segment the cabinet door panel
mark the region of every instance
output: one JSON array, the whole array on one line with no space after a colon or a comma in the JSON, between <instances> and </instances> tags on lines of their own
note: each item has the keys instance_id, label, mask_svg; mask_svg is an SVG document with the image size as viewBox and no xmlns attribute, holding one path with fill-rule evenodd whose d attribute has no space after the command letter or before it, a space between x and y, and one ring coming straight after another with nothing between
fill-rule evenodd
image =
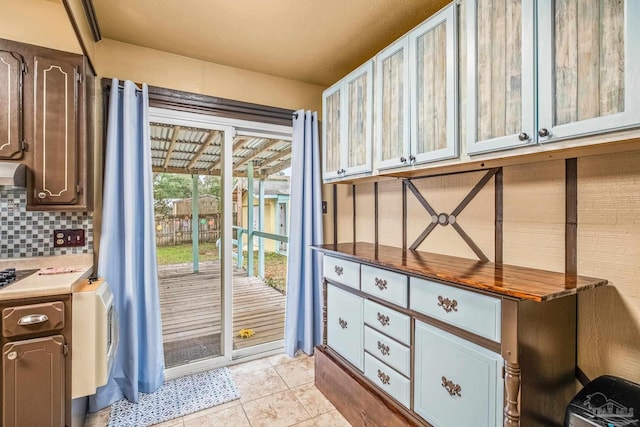
<instances>
[{"instance_id":1,"label":"cabinet door panel","mask_svg":"<svg viewBox=\"0 0 640 427\"><path fill-rule=\"evenodd\" d=\"M64 338L62 335L6 343L3 348L3 426L47 426L56 427L65 425L65 377Z\"/></svg>"},{"instance_id":2,"label":"cabinet door panel","mask_svg":"<svg viewBox=\"0 0 640 427\"><path fill-rule=\"evenodd\" d=\"M636 125L640 122L640 103L637 92L637 82L640 77L640 56L635 45L640 38L637 21L640 16L640 4L636 1L606 0L601 1L573 0L555 1L552 6L546 3L538 5L539 22L540 114L541 143L574 136Z\"/></svg>"},{"instance_id":3,"label":"cabinet door panel","mask_svg":"<svg viewBox=\"0 0 640 427\"><path fill-rule=\"evenodd\" d=\"M340 122L341 98L340 84L329 89L324 93L323 112L323 132L324 140L323 149L324 157L323 161L324 173L324 179L334 178L338 176L338 172L340 168L341 125Z\"/></svg>"},{"instance_id":4,"label":"cabinet door panel","mask_svg":"<svg viewBox=\"0 0 640 427\"><path fill-rule=\"evenodd\" d=\"M456 157L458 155L456 123L457 101L456 87L457 77L457 67L456 63L457 49L456 7L450 6L425 22L410 33L411 71L412 80L415 84L411 94L412 128L411 151L417 163Z\"/></svg>"},{"instance_id":5,"label":"cabinet door panel","mask_svg":"<svg viewBox=\"0 0 640 427\"><path fill-rule=\"evenodd\" d=\"M23 123L23 75L22 71L24 62L21 55L12 52L0 50L0 159L18 159L22 157Z\"/></svg>"},{"instance_id":6,"label":"cabinet door panel","mask_svg":"<svg viewBox=\"0 0 640 427\"><path fill-rule=\"evenodd\" d=\"M334 350L360 370L363 369L364 332L363 319L363 301L361 297L328 284L327 293L327 344Z\"/></svg>"},{"instance_id":7,"label":"cabinet door panel","mask_svg":"<svg viewBox=\"0 0 640 427\"><path fill-rule=\"evenodd\" d=\"M34 64L35 85L34 106L34 203L39 205L56 204L73 204L77 199L78 172L77 167L77 92L77 69L71 64L42 57L35 57Z\"/></svg>"},{"instance_id":8,"label":"cabinet door panel","mask_svg":"<svg viewBox=\"0 0 640 427\"><path fill-rule=\"evenodd\" d=\"M345 78L345 86L346 104L344 108L347 113L347 117L345 121L346 131L345 140L342 145L345 151L343 155L345 167L345 175L371 171L372 125L373 114L372 109L372 79L373 63L370 61L357 69Z\"/></svg>"},{"instance_id":9,"label":"cabinet door panel","mask_svg":"<svg viewBox=\"0 0 640 427\"><path fill-rule=\"evenodd\" d=\"M501 376L502 359L500 355L417 320L415 326L415 347L414 410L433 425L440 427L497 427L502 425L503 382Z\"/></svg>"},{"instance_id":10,"label":"cabinet door panel","mask_svg":"<svg viewBox=\"0 0 640 427\"><path fill-rule=\"evenodd\" d=\"M468 92L467 151L472 154L535 143L534 131L535 107L534 78L534 2L530 0L471 0L466 3L467 47L467 84Z\"/></svg>"},{"instance_id":11,"label":"cabinet door panel","mask_svg":"<svg viewBox=\"0 0 640 427\"><path fill-rule=\"evenodd\" d=\"M382 51L377 57L376 89L377 99L376 121L377 125L377 169L403 166L409 158L409 86L408 59L408 39L406 37ZM403 157L405 162L400 161Z\"/></svg>"}]
</instances>

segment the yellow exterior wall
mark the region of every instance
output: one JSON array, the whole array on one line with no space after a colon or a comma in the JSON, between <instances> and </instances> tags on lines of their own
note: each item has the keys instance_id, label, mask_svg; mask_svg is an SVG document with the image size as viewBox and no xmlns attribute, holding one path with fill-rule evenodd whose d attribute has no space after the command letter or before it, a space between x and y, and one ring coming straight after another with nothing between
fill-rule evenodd
<instances>
[{"instance_id":1,"label":"yellow exterior wall","mask_svg":"<svg viewBox=\"0 0 640 427\"><path fill-rule=\"evenodd\" d=\"M617 375L640 383L640 166L640 151L578 158L578 274L608 279L610 286L581 293L578 299L578 364L590 378L605 374ZM503 167L504 214L503 219L503 258L505 263L562 272L565 261L565 161L555 161ZM459 223L490 259L494 259L494 232L495 214L494 183L493 178L460 215ZM485 172L466 173L412 181L437 212L451 213ZM400 180L379 182L379 244L402 247L402 185ZM358 241L374 242L374 197L369 195L372 184L356 184L356 237ZM470 258L475 256L451 227L437 227L421 246L420 250ZM353 202L351 184L338 184L338 242L353 241ZM428 224L430 218L412 194L407 190L407 240L409 246ZM332 215L325 215L326 242L333 242ZM324 198L332 203L331 184L324 189Z\"/></svg>"},{"instance_id":2,"label":"yellow exterior wall","mask_svg":"<svg viewBox=\"0 0 640 427\"><path fill-rule=\"evenodd\" d=\"M62 4L49 1L37 0L0 0L0 38L11 40L74 53L83 53L77 40L72 26L69 21L65 10Z\"/></svg>"},{"instance_id":3,"label":"yellow exterior wall","mask_svg":"<svg viewBox=\"0 0 640 427\"><path fill-rule=\"evenodd\" d=\"M275 234L279 234L279 230L276 228L277 206L276 199L269 198L265 198L264 207L264 232ZM247 229L248 225L248 204L246 192L243 196L241 220L243 228ZM270 239L264 239L264 248L266 252L276 252L276 246L280 243ZM245 233L243 239L245 251L247 246L247 237ZM254 238L255 251L257 250L258 238ZM258 198L254 198L254 205L257 209L258 205ZM257 217L254 215L254 220L257 225Z\"/></svg>"}]
</instances>

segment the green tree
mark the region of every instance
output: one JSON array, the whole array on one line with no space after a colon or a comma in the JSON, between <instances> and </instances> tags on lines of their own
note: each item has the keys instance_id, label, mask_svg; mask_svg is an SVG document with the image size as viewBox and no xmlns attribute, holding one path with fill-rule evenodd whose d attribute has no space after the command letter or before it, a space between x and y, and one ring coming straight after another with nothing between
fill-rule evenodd
<instances>
[{"instance_id":1,"label":"green tree","mask_svg":"<svg viewBox=\"0 0 640 427\"><path fill-rule=\"evenodd\" d=\"M183 198L191 197L192 193L192 180L191 175L167 173L155 173L153 177L154 205L154 209L156 216L165 216L169 214L170 210L169 203L170 199Z\"/></svg>"}]
</instances>

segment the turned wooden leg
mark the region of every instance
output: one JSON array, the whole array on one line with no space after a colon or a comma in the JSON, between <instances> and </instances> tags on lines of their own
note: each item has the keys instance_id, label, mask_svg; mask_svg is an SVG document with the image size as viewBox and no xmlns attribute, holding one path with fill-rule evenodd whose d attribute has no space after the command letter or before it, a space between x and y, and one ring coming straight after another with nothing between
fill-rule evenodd
<instances>
[{"instance_id":1,"label":"turned wooden leg","mask_svg":"<svg viewBox=\"0 0 640 427\"><path fill-rule=\"evenodd\" d=\"M510 362L505 360L505 391L506 395L504 413L504 427L520 427L519 396L521 381L521 370L519 364Z\"/></svg>"},{"instance_id":2,"label":"turned wooden leg","mask_svg":"<svg viewBox=\"0 0 640 427\"><path fill-rule=\"evenodd\" d=\"M323 278L323 309L322 313L323 329L323 335L322 342L325 347L327 344L327 280Z\"/></svg>"}]
</instances>

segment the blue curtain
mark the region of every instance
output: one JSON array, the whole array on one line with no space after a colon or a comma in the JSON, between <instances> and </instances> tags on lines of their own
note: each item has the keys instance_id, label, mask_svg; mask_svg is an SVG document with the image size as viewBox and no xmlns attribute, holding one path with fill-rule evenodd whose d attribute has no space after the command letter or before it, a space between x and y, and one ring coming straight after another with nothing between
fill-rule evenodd
<instances>
[{"instance_id":1,"label":"blue curtain","mask_svg":"<svg viewBox=\"0 0 640 427\"><path fill-rule=\"evenodd\" d=\"M309 355L313 353L314 346L322 342L322 313L321 258L317 251L311 250L310 245L323 244L321 180L317 113L300 110L294 113L291 170L290 223L288 257L287 291L285 329L285 352L292 357L300 349Z\"/></svg>"},{"instance_id":2,"label":"blue curtain","mask_svg":"<svg viewBox=\"0 0 640 427\"><path fill-rule=\"evenodd\" d=\"M151 158L148 112L148 90L145 84L141 91L131 81L125 81L123 88L119 87L119 80L113 79L111 86L108 115L103 202L103 215L98 267L98 275L106 279L114 293L114 303L119 315L119 341L114 362L108 383L90 398L90 411L96 411L124 397L133 402L137 402L139 392L151 393L163 384L164 378L164 365L158 285L153 206Z\"/></svg>"}]
</instances>

